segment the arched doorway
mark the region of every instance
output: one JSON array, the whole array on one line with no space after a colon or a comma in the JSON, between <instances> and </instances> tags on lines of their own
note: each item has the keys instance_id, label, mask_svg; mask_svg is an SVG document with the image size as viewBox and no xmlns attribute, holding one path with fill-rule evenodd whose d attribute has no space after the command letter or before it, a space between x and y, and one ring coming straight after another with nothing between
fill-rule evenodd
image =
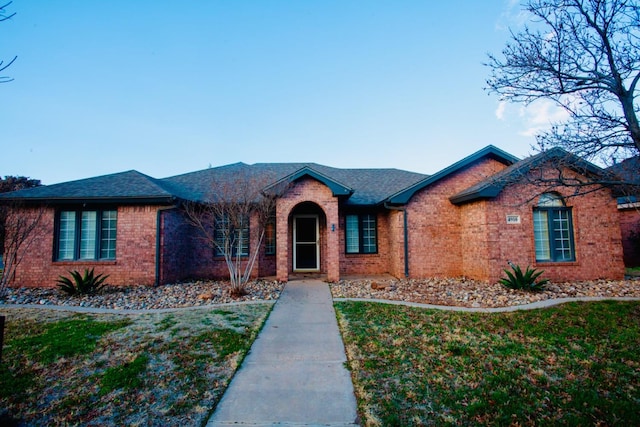
<instances>
[{"instance_id":1,"label":"arched doorway","mask_svg":"<svg viewBox=\"0 0 640 427\"><path fill-rule=\"evenodd\" d=\"M290 222L292 229L292 272L320 272L322 264L323 242L323 234L326 229L326 217L321 207L314 203L310 202L305 202L298 205L291 211Z\"/></svg>"}]
</instances>

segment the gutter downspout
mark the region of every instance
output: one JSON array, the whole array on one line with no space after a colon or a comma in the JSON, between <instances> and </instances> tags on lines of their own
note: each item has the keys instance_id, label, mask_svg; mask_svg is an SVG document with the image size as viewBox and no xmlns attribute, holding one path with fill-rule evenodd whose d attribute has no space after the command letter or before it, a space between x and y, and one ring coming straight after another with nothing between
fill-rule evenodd
<instances>
[{"instance_id":1,"label":"gutter downspout","mask_svg":"<svg viewBox=\"0 0 640 427\"><path fill-rule=\"evenodd\" d=\"M408 227L407 212L406 207L395 207L390 205L385 202L384 207L390 210L402 211L403 215L403 221L404 243L404 273L406 278L410 277L409 276L409 258L408 235Z\"/></svg>"},{"instance_id":2,"label":"gutter downspout","mask_svg":"<svg viewBox=\"0 0 640 427\"><path fill-rule=\"evenodd\" d=\"M161 244L161 218L162 212L178 208L175 205L167 207L162 207L158 208L157 212L156 221L156 239L155 262L155 270L154 287L160 286L160 282Z\"/></svg>"}]
</instances>

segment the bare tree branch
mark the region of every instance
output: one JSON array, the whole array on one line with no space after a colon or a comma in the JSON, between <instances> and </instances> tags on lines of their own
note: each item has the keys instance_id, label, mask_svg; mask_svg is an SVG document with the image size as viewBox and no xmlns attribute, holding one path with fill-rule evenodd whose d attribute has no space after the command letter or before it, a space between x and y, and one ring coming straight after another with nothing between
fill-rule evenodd
<instances>
[{"instance_id":1,"label":"bare tree branch","mask_svg":"<svg viewBox=\"0 0 640 427\"><path fill-rule=\"evenodd\" d=\"M0 22L2 22L11 19L16 14L15 12L6 16L5 11L7 7L13 3L10 1L0 6ZM4 61L0 60L0 72L2 72L14 63L18 56L14 56L7 64L4 64ZM6 76L0 76L0 83L4 83L12 81L14 79Z\"/></svg>"},{"instance_id":2,"label":"bare tree branch","mask_svg":"<svg viewBox=\"0 0 640 427\"><path fill-rule=\"evenodd\" d=\"M250 278L263 242L267 223L274 214L278 194L263 192L269 182L240 174L231 182L216 185L204 200L199 202L186 202L183 207L188 220L198 231L202 240L210 247L222 255L229 271L232 294L245 295L245 288ZM258 236L254 246L250 247L250 224Z\"/></svg>"},{"instance_id":3,"label":"bare tree branch","mask_svg":"<svg viewBox=\"0 0 640 427\"><path fill-rule=\"evenodd\" d=\"M4 268L0 274L0 297L4 296L7 285L13 281L16 268L19 266L30 247L36 240L44 235L45 230L41 225L44 214L46 210L46 206L26 207L18 202L13 201L0 206L4 220L0 224L3 229L4 235L4 245L3 256Z\"/></svg>"},{"instance_id":4,"label":"bare tree branch","mask_svg":"<svg viewBox=\"0 0 640 427\"><path fill-rule=\"evenodd\" d=\"M617 161L640 154L640 126L638 118L637 86L640 79L640 11L636 0L527 0L523 7L531 16L530 24L518 33L511 31L511 37L500 57L489 55L487 65L492 72L487 82L487 90L508 101L530 103L539 99L550 99L569 113L569 120L556 124L548 131L537 135L539 149L543 151L549 147L559 146L591 161L598 160L607 166Z\"/></svg>"}]
</instances>

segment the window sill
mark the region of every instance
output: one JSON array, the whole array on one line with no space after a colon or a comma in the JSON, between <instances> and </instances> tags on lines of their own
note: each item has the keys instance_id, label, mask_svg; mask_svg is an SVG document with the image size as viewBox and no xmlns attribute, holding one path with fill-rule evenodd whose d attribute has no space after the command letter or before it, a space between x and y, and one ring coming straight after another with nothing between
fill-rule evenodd
<instances>
[{"instance_id":1,"label":"window sill","mask_svg":"<svg viewBox=\"0 0 640 427\"><path fill-rule=\"evenodd\" d=\"M376 256L380 254L376 252L377 253L345 253L345 256L348 257L353 257L370 256Z\"/></svg>"},{"instance_id":2,"label":"window sill","mask_svg":"<svg viewBox=\"0 0 640 427\"><path fill-rule=\"evenodd\" d=\"M535 266L545 267L554 266L562 267L565 266L577 266L580 264L576 261L536 261Z\"/></svg>"},{"instance_id":3,"label":"window sill","mask_svg":"<svg viewBox=\"0 0 640 427\"><path fill-rule=\"evenodd\" d=\"M118 261L114 260L65 260L63 261L53 261L53 265L59 266L66 265L94 265L98 264L103 265L116 265Z\"/></svg>"},{"instance_id":4,"label":"window sill","mask_svg":"<svg viewBox=\"0 0 640 427\"><path fill-rule=\"evenodd\" d=\"M223 256L214 256L213 259L215 261L225 261L225 257ZM247 255L243 256L240 256L240 260L248 260L249 258L249 256L245 256ZM236 257L237 256L233 256L232 258L235 262Z\"/></svg>"}]
</instances>

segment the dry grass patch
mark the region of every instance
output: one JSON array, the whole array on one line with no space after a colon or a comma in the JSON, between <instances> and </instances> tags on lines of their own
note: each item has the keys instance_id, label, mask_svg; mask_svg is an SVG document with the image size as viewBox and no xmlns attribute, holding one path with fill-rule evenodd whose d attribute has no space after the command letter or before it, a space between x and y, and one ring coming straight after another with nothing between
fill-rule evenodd
<instances>
[{"instance_id":1,"label":"dry grass patch","mask_svg":"<svg viewBox=\"0 0 640 427\"><path fill-rule=\"evenodd\" d=\"M250 305L134 315L96 314L90 315L48 310L8 309L2 311L7 317L3 358L0 368L0 409L0 423L18 420L30 425L203 425L215 407L228 383L250 347L272 306L268 304Z\"/></svg>"},{"instance_id":2,"label":"dry grass patch","mask_svg":"<svg viewBox=\"0 0 640 427\"><path fill-rule=\"evenodd\" d=\"M496 314L463 313L431 310L366 302L337 302L336 307L354 381L360 414L366 425L637 425L640 394L640 302L571 303L549 309Z\"/></svg>"}]
</instances>

